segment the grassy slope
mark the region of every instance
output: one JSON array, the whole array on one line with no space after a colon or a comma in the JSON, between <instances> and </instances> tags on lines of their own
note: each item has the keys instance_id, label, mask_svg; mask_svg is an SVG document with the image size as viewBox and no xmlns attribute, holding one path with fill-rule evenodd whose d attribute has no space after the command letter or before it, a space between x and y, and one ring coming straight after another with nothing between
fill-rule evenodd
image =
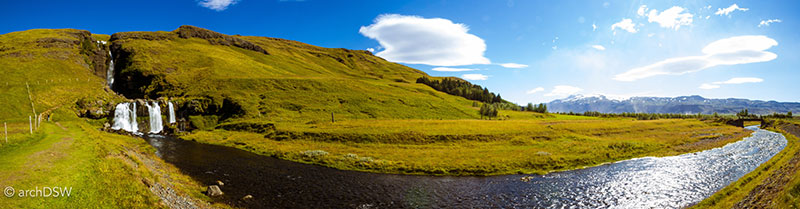
<instances>
[{"instance_id":1,"label":"grassy slope","mask_svg":"<svg viewBox=\"0 0 800 209\"><path fill-rule=\"evenodd\" d=\"M752 172L744 176L737 181L732 183L705 200L693 207L695 208L731 208L735 206L738 208L761 208L765 207L774 208L800 208L800 173L797 169L800 165L800 161L796 160L800 157L800 136L790 133L786 131L779 125L770 129L781 133L787 138L788 142L787 146L782 151L765 163L761 165ZM752 195L757 195L762 198L753 202L741 202L744 200L752 200ZM800 125L800 121L782 121L785 123L791 123ZM758 194L766 192L765 188L770 189L769 194ZM789 168L796 169L792 171L784 171L784 169L793 170ZM777 181L781 179L786 181Z\"/></svg>"},{"instance_id":2,"label":"grassy slope","mask_svg":"<svg viewBox=\"0 0 800 209\"><path fill-rule=\"evenodd\" d=\"M156 157L153 153L153 148L141 139L105 133L100 131L79 119L64 112L60 112L52 119L59 123L45 122L34 135L16 134L10 143L2 143L0 150L0 187L12 186L17 191L46 187L71 187L71 196L24 198L16 196L9 198L0 198L0 206L12 208L79 208L89 206L115 208L166 208L159 198L151 194L150 189L144 182L155 182L164 183L156 172L148 169L142 161L147 160L161 166L161 172L170 174L170 182L179 193L188 194L195 198L209 200L199 192L203 188L190 179Z\"/></svg>"},{"instance_id":3,"label":"grassy slope","mask_svg":"<svg viewBox=\"0 0 800 209\"><path fill-rule=\"evenodd\" d=\"M114 96L102 90L105 79L93 75L87 56L80 53L81 49L80 43L72 44L61 42L48 42L47 40L61 39L62 40L80 42L80 30L66 29L37 29L0 35L0 73L2 77L0 84L0 121L17 122L27 122L27 117L33 114L26 84L29 84L37 114L48 109L66 104L70 107L79 99L84 97L110 100Z\"/></svg>"},{"instance_id":4,"label":"grassy slope","mask_svg":"<svg viewBox=\"0 0 800 209\"><path fill-rule=\"evenodd\" d=\"M120 39L113 41L127 51L133 51L132 64L120 70L124 72L135 72L164 79L165 84L161 83L151 85L167 85L173 88L158 92L158 96L169 96L229 98L242 106L246 113L245 118L255 118L264 120L303 123L314 121L330 121L330 113L335 113L338 120L373 118L409 118L454 119L479 117L476 111L470 109L471 101L436 91L426 86L414 83L417 78L427 75L422 72L399 64L388 62L365 51L323 48L288 40L260 37L238 37L258 45L270 53L269 55L232 46L212 45L206 40L197 38L186 39L174 37L166 40ZM148 88L145 93L150 93L159 88ZM170 32L148 32L154 34L170 34Z\"/></svg>"},{"instance_id":5,"label":"grassy slope","mask_svg":"<svg viewBox=\"0 0 800 209\"><path fill-rule=\"evenodd\" d=\"M71 197L47 198L0 198L0 206L14 208L79 208L88 206L118 208L165 208L164 202L150 192L150 187L143 182L166 184L156 173L167 174L172 178L169 182L177 191L203 201L211 200L200 194L201 186L155 156L152 148L143 140L98 131L98 125L90 125L76 117L76 101L83 100L113 102L123 98L104 90L105 79L94 74L90 57L81 50L86 50L83 40L109 40L109 35L90 34L84 31L69 29L38 29L0 35L0 115L0 122L8 123L8 140L0 139L0 187L13 186L16 190L48 186L72 187ZM55 123L45 122L30 136L29 131L28 116L33 114L26 82L30 85L30 92L37 115L47 111L53 121L58 121L65 129ZM158 167L158 171L145 169L143 159ZM89 50L98 50L103 47L90 42Z\"/></svg>"}]
</instances>

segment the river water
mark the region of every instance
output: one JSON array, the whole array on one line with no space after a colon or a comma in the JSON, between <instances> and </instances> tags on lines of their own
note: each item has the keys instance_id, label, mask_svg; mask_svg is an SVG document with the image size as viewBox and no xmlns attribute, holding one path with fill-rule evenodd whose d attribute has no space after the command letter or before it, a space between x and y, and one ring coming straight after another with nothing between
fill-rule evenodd
<instances>
[{"instance_id":1,"label":"river water","mask_svg":"<svg viewBox=\"0 0 800 209\"><path fill-rule=\"evenodd\" d=\"M747 128L755 131L751 136L720 148L670 157L647 157L628 160L582 169L539 175L526 182L520 180L524 175L509 175L485 177L443 177L379 174L338 170L325 167L292 162L259 155L233 148L203 144L162 136L145 137L157 150L157 155L203 184L212 185L218 180L225 182L221 188L225 194L213 200L239 207L256 208L499 208L679 208L693 205L753 170L786 147L787 141L782 135L752 126ZM245 195L252 195L253 199L241 200Z\"/></svg>"}]
</instances>

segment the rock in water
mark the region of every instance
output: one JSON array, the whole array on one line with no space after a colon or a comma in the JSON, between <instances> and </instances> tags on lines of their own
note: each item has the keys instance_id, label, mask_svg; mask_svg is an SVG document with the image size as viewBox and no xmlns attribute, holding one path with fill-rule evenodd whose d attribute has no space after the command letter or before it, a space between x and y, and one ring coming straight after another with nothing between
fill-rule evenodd
<instances>
[{"instance_id":1,"label":"rock in water","mask_svg":"<svg viewBox=\"0 0 800 209\"><path fill-rule=\"evenodd\" d=\"M217 185L222 186L224 186L224 183L223 182L218 180L217 182L216 180Z\"/></svg>"},{"instance_id":2,"label":"rock in water","mask_svg":"<svg viewBox=\"0 0 800 209\"><path fill-rule=\"evenodd\" d=\"M249 200L253 198L253 196L251 195L247 195L243 197L242 200Z\"/></svg>"},{"instance_id":3,"label":"rock in water","mask_svg":"<svg viewBox=\"0 0 800 209\"><path fill-rule=\"evenodd\" d=\"M219 187L220 186L214 185L212 185L208 187L207 191L207 195L211 197L220 196L224 194Z\"/></svg>"}]
</instances>

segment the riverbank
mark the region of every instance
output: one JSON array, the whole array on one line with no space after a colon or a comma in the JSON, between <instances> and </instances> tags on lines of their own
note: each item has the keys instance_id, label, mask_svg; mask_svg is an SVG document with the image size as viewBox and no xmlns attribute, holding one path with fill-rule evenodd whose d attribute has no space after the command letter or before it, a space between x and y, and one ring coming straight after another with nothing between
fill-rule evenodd
<instances>
[{"instance_id":1,"label":"riverbank","mask_svg":"<svg viewBox=\"0 0 800 209\"><path fill-rule=\"evenodd\" d=\"M153 148L142 139L103 132L66 112L60 112L51 119L55 122L43 122L39 130L32 135L25 132L15 132L9 139L9 143L4 142L0 148L0 188L13 187L16 195L25 190L47 187L57 187L69 189L70 196L54 197L30 197L21 197L17 196L0 198L0 206L12 208L79 208L89 206L115 208L210 208L209 199L202 194L204 187L182 173L178 169L155 156ZM229 207L221 204L216 204L212 207Z\"/></svg>"},{"instance_id":2,"label":"riverbank","mask_svg":"<svg viewBox=\"0 0 800 209\"><path fill-rule=\"evenodd\" d=\"M297 162L320 165L340 169L380 173L459 176L479 176L509 174L545 174L553 171L574 169L627 159L648 156L667 156L693 152L721 146L747 136L751 132L740 128L695 120L661 120L643 121L624 118L604 118L555 115L510 120L354 120L332 123L306 124L277 124L274 133L259 133L221 130L197 131L182 137L187 140L238 148L259 154Z\"/></svg>"},{"instance_id":3,"label":"riverbank","mask_svg":"<svg viewBox=\"0 0 800 209\"><path fill-rule=\"evenodd\" d=\"M788 142L786 148L771 159L752 172L744 176L693 207L694 208L800 208L800 122L795 120L792 121L780 120L774 123L769 129L783 134L787 138Z\"/></svg>"}]
</instances>

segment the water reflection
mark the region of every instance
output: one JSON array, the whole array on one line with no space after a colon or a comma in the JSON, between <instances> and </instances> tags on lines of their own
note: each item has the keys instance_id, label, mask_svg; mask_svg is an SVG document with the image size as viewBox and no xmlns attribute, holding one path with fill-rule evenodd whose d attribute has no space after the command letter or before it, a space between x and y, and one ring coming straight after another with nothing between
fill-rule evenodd
<instances>
[{"instance_id":1,"label":"water reflection","mask_svg":"<svg viewBox=\"0 0 800 209\"><path fill-rule=\"evenodd\" d=\"M218 179L226 183L221 189L227 194L214 200L241 207L314 208L396 207L406 208L429 207L479 207L522 207L555 208L569 207L592 208L680 208L696 203L749 172L776 154L786 146L787 141L782 135L752 127L747 127L755 132L748 138L722 147L701 152L669 157L649 157L633 159L584 169L554 173L536 177L527 182L520 181L521 175L513 175L486 177L436 177L377 174L339 170L323 167L290 162L262 156L232 148L203 144L166 137L149 137L148 141L157 149L158 155L204 184L214 184ZM252 200L240 200L244 195L253 195Z\"/></svg>"}]
</instances>

